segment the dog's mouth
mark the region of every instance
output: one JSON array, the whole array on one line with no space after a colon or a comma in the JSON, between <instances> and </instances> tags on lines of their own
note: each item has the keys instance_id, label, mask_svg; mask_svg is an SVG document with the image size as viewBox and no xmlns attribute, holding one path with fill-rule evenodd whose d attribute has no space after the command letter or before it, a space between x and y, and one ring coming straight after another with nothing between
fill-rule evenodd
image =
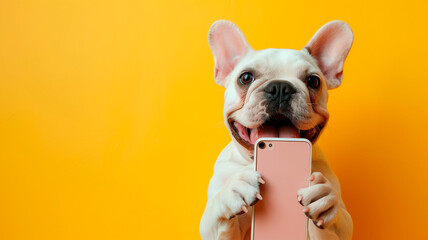
<instances>
[{"instance_id":1,"label":"dog's mouth","mask_svg":"<svg viewBox=\"0 0 428 240\"><path fill-rule=\"evenodd\" d=\"M272 116L266 121L257 127L252 128L248 128L244 126L238 122L231 119L230 118L229 123L233 137L243 146L249 150L253 150L255 142L260 138L264 137L277 138L303 138L307 139L313 143L316 140L324 126L324 123L319 124L314 127L310 129L304 130L299 129L293 125L293 124L286 116L278 114L279 115Z\"/></svg>"}]
</instances>

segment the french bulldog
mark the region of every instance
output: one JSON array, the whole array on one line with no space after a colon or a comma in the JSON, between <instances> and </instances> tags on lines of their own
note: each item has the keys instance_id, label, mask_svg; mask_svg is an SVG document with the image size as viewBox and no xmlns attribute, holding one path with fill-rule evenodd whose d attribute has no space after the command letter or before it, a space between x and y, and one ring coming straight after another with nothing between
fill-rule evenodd
<instances>
[{"instance_id":1,"label":"french bulldog","mask_svg":"<svg viewBox=\"0 0 428 240\"><path fill-rule=\"evenodd\" d=\"M341 84L342 80L344 62L350 50L353 40L353 34L349 25L342 21L332 21L320 28L302 50L280 49L268 49L256 51L251 48L239 28L231 22L224 20L219 20L212 25L209 31L209 45L215 59L214 78L217 83L225 88L224 119L232 140L220 154L214 166L214 173L209 184L207 204L200 223L200 235L203 240L220 239L250 239L252 206L263 199L259 190L260 185L266 184L261 175L254 170L253 161L254 144L259 137L279 137L306 138L313 143L312 164L312 173L307 180L310 186L296 191L296 199L302 206L302 211L311 221L308 227L308 239L343 240L352 239L353 223L341 197L339 182L322 151L315 143L330 117L327 108L328 90L336 88Z\"/></svg>"}]
</instances>

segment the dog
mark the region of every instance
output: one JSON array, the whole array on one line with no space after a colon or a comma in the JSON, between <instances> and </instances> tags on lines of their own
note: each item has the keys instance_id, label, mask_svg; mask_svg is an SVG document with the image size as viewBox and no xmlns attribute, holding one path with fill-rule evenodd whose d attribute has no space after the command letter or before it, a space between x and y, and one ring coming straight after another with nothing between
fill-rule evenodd
<instances>
[{"instance_id":1,"label":"dog","mask_svg":"<svg viewBox=\"0 0 428 240\"><path fill-rule=\"evenodd\" d=\"M302 206L302 213L312 220L308 226L308 239L343 240L352 239L353 225L352 218L346 209L340 193L340 185L325 156L315 143L330 117L327 108L328 90L336 88L341 84L343 75L343 65L353 43L353 33L349 25L342 21L332 21L320 28L302 50L282 49L268 49L256 51L251 48L240 30L234 23L224 20L219 20L212 25L209 31L209 45L215 60L214 76L216 83L226 88L225 93L224 114L226 126L233 139L220 154L214 166L214 173L209 183L207 204L200 223L200 235L203 240L220 239L250 239L252 206L263 199L259 190L260 185L267 184L253 166L254 142L261 137L281 137L306 138L313 143L312 174L308 177L309 187L298 190L296 199Z\"/></svg>"}]
</instances>

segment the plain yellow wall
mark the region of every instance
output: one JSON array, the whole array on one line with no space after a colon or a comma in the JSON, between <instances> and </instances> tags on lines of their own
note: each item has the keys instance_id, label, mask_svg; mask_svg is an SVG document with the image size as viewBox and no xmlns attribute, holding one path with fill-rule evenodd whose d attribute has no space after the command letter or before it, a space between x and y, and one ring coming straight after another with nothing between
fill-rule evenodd
<instances>
[{"instance_id":1,"label":"plain yellow wall","mask_svg":"<svg viewBox=\"0 0 428 240\"><path fill-rule=\"evenodd\" d=\"M427 1L241 1L170 1L2 0L0 4L0 239L199 239L198 226L205 205L207 188L216 157L230 139L222 119L223 88L215 84L213 77L213 59L207 43L207 33L210 26L217 18L233 20L242 30L253 48L302 48L319 27L331 20L340 19L349 23L354 30L355 42L345 65L343 86L331 92L329 104L331 119L319 142L342 183L343 197L354 220L354 239L428 239L426 228L428 195L426 190L428 166L427 141L428 93Z\"/></svg>"}]
</instances>

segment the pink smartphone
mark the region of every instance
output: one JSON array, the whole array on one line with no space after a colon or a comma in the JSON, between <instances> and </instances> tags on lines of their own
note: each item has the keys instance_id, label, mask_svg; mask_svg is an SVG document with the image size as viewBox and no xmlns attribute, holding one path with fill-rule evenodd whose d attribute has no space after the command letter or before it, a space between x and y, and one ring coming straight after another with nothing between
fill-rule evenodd
<instances>
[{"instance_id":1,"label":"pink smartphone","mask_svg":"<svg viewBox=\"0 0 428 240\"><path fill-rule=\"evenodd\" d=\"M311 173L311 142L306 139L298 138L260 138L255 144L255 152L254 165L256 170L260 173L266 184L262 185L260 189L263 200L258 202L253 208L251 240L281 240L285 239L302 240L307 239L307 227L308 221L306 216L302 212L302 207L297 200L297 193L298 189L309 186L307 178Z\"/></svg>"}]
</instances>

